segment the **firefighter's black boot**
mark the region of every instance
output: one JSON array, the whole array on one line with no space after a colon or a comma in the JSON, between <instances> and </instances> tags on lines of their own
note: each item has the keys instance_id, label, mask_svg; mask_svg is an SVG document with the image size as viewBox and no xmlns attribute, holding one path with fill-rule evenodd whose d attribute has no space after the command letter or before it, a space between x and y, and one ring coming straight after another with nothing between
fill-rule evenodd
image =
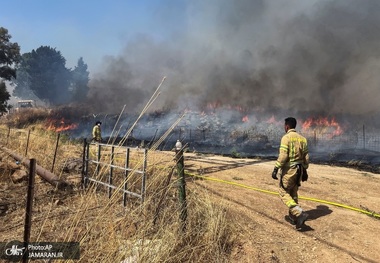
<instances>
[{"instance_id":1,"label":"firefighter's black boot","mask_svg":"<svg viewBox=\"0 0 380 263\"><path fill-rule=\"evenodd\" d=\"M297 217L296 225L296 229L299 230L301 229L308 217L308 214L304 212L302 212L300 216Z\"/></svg>"},{"instance_id":2,"label":"firefighter's black boot","mask_svg":"<svg viewBox=\"0 0 380 263\"><path fill-rule=\"evenodd\" d=\"M289 212L289 215L286 215L285 218L286 221L293 225L296 225L297 217L293 215Z\"/></svg>"}]
</instances>

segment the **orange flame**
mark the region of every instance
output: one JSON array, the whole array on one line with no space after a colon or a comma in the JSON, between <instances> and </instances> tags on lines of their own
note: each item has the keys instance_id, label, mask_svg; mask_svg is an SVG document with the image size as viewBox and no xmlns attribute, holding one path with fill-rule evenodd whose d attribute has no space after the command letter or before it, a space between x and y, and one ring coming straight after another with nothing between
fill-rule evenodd
<instances>
[{"instance_id":1,"label":"orange flame","mask_svg":"<svg viewBox=\"0 0 380 263\"><path fill-rule=\"evenodd\" d=\"M281 123L281 122L276 120L273 114L270 119L269 117L269 119L265 122L268 124L276 124L277 125Z\"/></svg>"},{"instance_id":2,"label":"orange flame","mask_svg":"<svg viewBox=\"0 0 380 263\"><path fill-rule=\"evenodd\" d=\"M62 120L55 120L51 119L47 121L48 126L47 129L52 131L59 132L76 129L78 126L79 125L75 123L69 124L65 123L68 122L64 120L64 118L60 119Z\"/></svg>"},{"instance_id":3,"label":"orange flame","mask_svg":"<svg viewBox=\"0 0 380 263\"><path fill-rule=\"evenodd\" d=\"M310 118L304 121L302 125L302 130L308 130L312 129L317 130L323 130L327 129L332 130L332 134L335 136L341 135L343 132L343 130L340 124L336 121L334 117L333 116L330 120L326 117L320 117L316 118Z\"/></svg>"},{"instance_id":4,"label":"orange flame","mask_svg":"<svg viewBox=\"0 0 380 263\"><path fill-rule=\"evenodd\" d=\"M206 106L208 110L209 109L214 110L222 106L221 105L219 102L210 102L206 104L208 105Z\"/></svg>"},{"instance_id":5,"label":"orange flame","mask_svg":"<svg viewBox=\"0 0 380 263\"><path fill-rule=\"evenodd\" d=\"M249 119L247 115L245 115L242 119L243 122L249 122Z\"/></svg>"}]
</instances>

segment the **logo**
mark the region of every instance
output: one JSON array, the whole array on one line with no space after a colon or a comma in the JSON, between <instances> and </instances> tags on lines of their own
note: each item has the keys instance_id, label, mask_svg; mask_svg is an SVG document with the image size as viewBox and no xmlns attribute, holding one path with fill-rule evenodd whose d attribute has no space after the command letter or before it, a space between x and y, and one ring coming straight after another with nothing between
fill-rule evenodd
<instances>
[{"instance_id":1,"label":"logo","mask_svg":"<svg viewBox=\"0 0 380 263\"><path fill-rule=\"evenodd\" d=\"M11 241L9 242L0 242L0 258L3 259L7 259L11 261L18 261L22 259L26 250L26 245L19 241Z\"/></svg>"},{"instance_id":2,"label":"logo","mask_svg":"<svg viewBox=\"0 0 380 263\"><path fill-rule=\"evenodd\" d=\"M19 248L18 245L12 245L12 247L10 248L5 249L5 254L8 256L22 256L24 251L25 247L23 247Z\"/></svg>"},{"instance_id":3,"label":"logo","mask_svg":"<svg viewBox=\"0 0 380 263\"><path fill-rule=\"evenodd\" d=\"M0 259L6 259L12 261L19 261L24 258L29 259L80 259L80 249L79 242L32 242L25 244L19 241L12 241L10 242L0 242Z\"/></svg>"}]
</instances>

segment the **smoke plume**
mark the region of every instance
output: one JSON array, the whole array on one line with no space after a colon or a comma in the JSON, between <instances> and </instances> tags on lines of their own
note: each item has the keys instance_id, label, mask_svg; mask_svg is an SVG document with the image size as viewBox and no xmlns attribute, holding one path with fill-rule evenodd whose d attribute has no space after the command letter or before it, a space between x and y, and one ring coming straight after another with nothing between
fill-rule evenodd
<instances>
[{"instance_id":1,"label":"smoke plume","mask_svg":"<svg viewBox=\"0 0 380 263\"><path fill-rule=\"evenodd\" d=\"M351 114L365 114L378 112L377 104L380 98L380 60L380 2L376 0L317 0L301 1L239 0L235 1L225 0L188 0L183 7L184 19L179 28L175 21L171 20L167 10L171 5L162 4L155 12L162 21L162 26L176 25L176 30L168 37L158 40L152 36L140 35L125 45L119 56L105 58L102 72L95 74L91 82L90 101L97 106L99 111L118 112L125 104L128 111L139 111L151 96L163 77L168 76L160 96L155 105L155 109L176 108L203 108L209 103L220 105L239 106L248 110L260 109L266 111L276 110L309 111L328 114L346 113Z\"/></svg>"}]
</instances>

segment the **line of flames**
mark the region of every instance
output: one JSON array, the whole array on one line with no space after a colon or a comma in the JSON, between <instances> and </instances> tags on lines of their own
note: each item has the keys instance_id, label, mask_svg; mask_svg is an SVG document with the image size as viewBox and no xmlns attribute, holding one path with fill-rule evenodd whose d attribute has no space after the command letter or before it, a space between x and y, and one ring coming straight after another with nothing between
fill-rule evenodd
<instances>
[{"instance_id":1,"label":"line of flames","mask_svg":"<svg viewBox=\"0 0 380 263\"><path fill-rule=\"evenodd\" d=\"M333 136L337 136L343 134L344 131L341 125L337 122L335 118L333 117L329 119L328 117L311 117L302 122L301 120L302 125L301 126L302 131L306 132L311 131L317 131L321 133L326 132L331 132ZM283 124L283 122L276 120L276 118L272 115L269 119L264 122L268 124L279 125ZM242 117L242 122L247 123L249 122L249 118L248 115L246 115Z\"/></svg>"},{"instance_id":2,"label":"line of flames","mask_svg":"<svg viewBox=\"0 0 380 263\"><path fill-rule=\"evenodd\" d=\"M67 121L64 120L64 118L59 119L61 120L55 120L51 119L47 121L47 130L55 131L56 132L60 132L64 131L73 130L77 128L78 126L78 124L74 123L68 124Z\"/></svg>"},{"instance_id":3,"label":"line of flames","mask_svg":"<svg viewBox=\"0 0 380 263\"><path fill-rule=\"evenodd\" d=\"M318 117L316 118L311 118L304 120L302 126L302 130L306 131L315 130L323 131L326 130L330 130L334 136L342 135L344 131L340 124L336 121L334 117L333 116L330 120L328 117Z\"/></svg>"},{"instance_id":4,"label":"line of flames","mask_svg":"<svg viewBox=\"0 0 380 263\"><path fill-rule=\"evenodd\" d=\"M326 117L312 117L300 122L302 123L301 129L306 132L309 131L316 131L323 132L327 131L332 133L335 136L341 135L344 132L340 124L336 121L334 117L330 118ZM79 125L76 123L71 123L67 121L63 118L59 119L61 120L49 119L47 122L47 129L57 132L72 130L76 129ZM272 115L265 123L279 125L283 122L275 120L277 119ZM242 122L247 123L250 121L248 115L244 115L241 120ZM200 115L206 115L203 111Z\"/></svg>"}]
</instances>

